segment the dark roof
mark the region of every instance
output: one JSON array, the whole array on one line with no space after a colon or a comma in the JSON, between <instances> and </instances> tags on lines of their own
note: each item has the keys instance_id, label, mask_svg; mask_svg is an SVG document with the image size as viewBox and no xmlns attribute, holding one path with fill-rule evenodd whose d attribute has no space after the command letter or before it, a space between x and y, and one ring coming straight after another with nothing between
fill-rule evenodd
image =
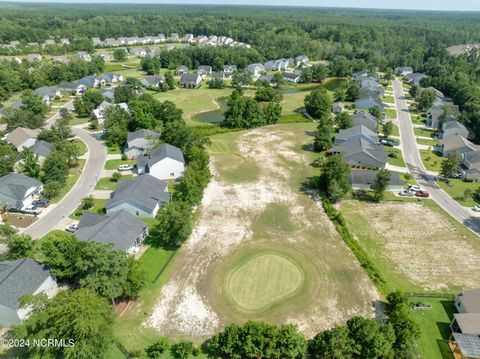
<instances>
[{"instance_id":1,"label":"dark roof","mask_svg":"<svg viewBox=\"0 0 480 359\"><path fill-rule=\"evenodd\" d=\"M159 134L157 132L147 129L139 129L139 130L132 132L128 132L127 139L127 143L140 138L144 138L146 139L149 137L157 137Z\"/></svg>"},{"instance_id":2,"label":"dark roof","mask_svg":"<svg viewBox=\"0 0 480 359\"><path fill-rule=\"evenodd\" d=\"M12 206L17 205L23 200L28 189L32 187L41 187L41 182L29 177L22 174L10 173L0 178L0 203L7 204L7 203Z\"/></svg>"},{"instance_id":3,"label":"dark roof","mask_svg":"<svg viewBox=\"0 0 480 359\"><path fill-rule=\"evenodd\" d=\"M37 140L34 145L30 147L30 150L34 153L42 157L46 158L50 156L54 145L48 142L41 140Z\"/></svg>"},{"instance_id":4,"label":"dark roof","mask_svg":"<svg viewBox=\"0 0 480 359\"><path fill-rule=\"evenodd\" d=\"M86 76L77 81L77 84L81 84L85 86L94 87L95 81L95 76Z\"/></svg>"},{"instance_id":5,"label":"dark roof","mask_svg":"<svg viewBox=\"0 0 480 359\"><path fill-rule=\"evenodd\" d=\"M442 126L443 131L445 131L451 129L458 129L464 131L468 131L464 125L457 121L452 118L451 119L445 122Z\"/></svg>"},{"instance_id":6,"label":"dark roof","mask_svg":"<svg viewBox=\"0 0 480 359\"><path fill-rule=\"evenodd\" d=\"M459 296L463 305L464 308L467 313L480 313L480 288L477 289L467 290L466 290L462 292Z\"/></svg>"},{"instance_id":7,"label":"dark roof","mask_svg":"<svg viewBox=\"0 0 480 359\"><path fill-rule=\"evenodd\" d=\"M224 79L225 77L225 73L223 72L212 72L211 74L212 78L220 79Z\"/></svg>"},{"instance_id":8,"label":"dark roof","mask_svg":"<svg viewBox=\"0 0 480 359\"><path fill-rule=\"evenodd\" d=\"M156 85L159 83L163 83L165 80L166 79L162 76L148 76L141 80L142 85L146 86L147 87L151 85Z\"/></svg>"},{"instance_id":9,"label":"dark roof","mask_svg":"<svg viewBox=\"0 0 480 359\"><path fill-rule=\"evenodd\" d=\"M456 313L454 316L456 322L457 322L458 326L463 334L475 334L480 335L480 313L459 313L461 314Z\"/></svg>"},{"instance_id":10,"label":"dark roof","mask_svg":"<svg viewBox=\"0 0 480 359\"><path fill-rule=\"evenodd\" d=\"M465 161L469 163L470 164L476 164L480 163L480 151L469 151L471 152L467 152L462 155Z\"/></svg>"},{"instance_id":11,"label":"dark roof","mask_svg":"<svg viewBox=\"0 0 480 359\"><path fill-rule=\"evenodd\" d=\"M350 175L350 180L352 184L365 184L370 185L374 183L379 172L375 170L351 170ZM403 182L400 178L398 174L394 172L390 172L391 176L389 183L390 186L403 186Z\"/></svg>"},{"instance_id":12,"label":"dark roof","mask_svg":"<svg viewBox=\"0 0 480 359\"><path fill-rule=\"evenodd\" d=\"M151 166L160 161L166 158L170 158L180 162L184 163L184 159L182 151L178 148L172 145L164 143L152 150L148 156L142 156L137 159L137 167L145 167L146 165Z\"/></svg>"},{"instance_id":13,"label":"dark roof","mask_svg":"<svg viewBox=\"0 0 480 359\"><path fill-rule=\"evenodd\" d=\"M45 97L43 96L55 97L58 90L60 89L56 86L44 86L34 90L35 93L40 96Z\"/></svg>"},{"instance_id":14,"label":"dark roof","mask_svg":"<svg viewBox=\"0 0 480 359\"><path fill-rule=\"evenodd\" d=\"M165 203L170 201L170 194L166 191L167 187L166 183L148 174L138 176L132 180L120 180L118 183L111 199L107 200L106 205L107 210L123 202L128 201L132 202L151 211L154 210L158 203Z\"/></svg>"},{"instance_id":15,"label":"dark roof","mask_svg":"<svg viewBox=\"0 0 480 359\"><path fill-rule=\"evenodd\" d=\"M147 224L137 218L133 215L124 210L120 210L106 215L101 215L87 212L83 214L79 223L79 228L75 233L75 237L80 240L87 241L95 241L104 244L108 244L113 243L116 250L127 250L143 232L146 228Z\"/></svg>"},{"instance_id":16,"label":"dark roof","mask_svg":"<svg viewBox=\"0 0 480 359\"><path fill-rule=\"evenodd\" d=\"M367 127L362 125L358 125L347 129L340 130L338 134L335 137L335 142L338 143L344 142L353 137L360 136L365 137L368 142L373 143L377 143L378 139L377 135L371 130Z\"/></svg>"},{"instance_id":17,"label":"dark roof","mask_svg":"<svg viewBox=\"0 0 480 359\"><path fill-rule=\"evenodd\" d=\"M44 265L30 258L23 258L18 260L10 261L0 262L0 304L16 310L20 308L20 304L18 300L21 296L28 294L33 294L50 275L48 268Z\"/></svg>"},{"instance_id":18,"label":"dark roof","mask_svg":"<svg viewBox=\"0 0 480 359\"><path fill-rule=\"evenodd\" d=\"M185 84L187 84L192 83L197 84L200 77L200 75L196 73L194 74L183 73L181 76L180 83Z\"/></svg>"},{"instance_id":19,"label":"dark roof","mask_svg":"<svg viewBox=\"0 0 480 359\"><path fill-rule=\"evenodd\" d=\"M374 128L376 129L378 125L378 121L377 118L369 113L361 111L360 111L353 113L353 121L354 125L362 124L367 127L371 129Z\"/></svg>"},{"instance_id":20,"label":"dark roof","mask_svg":"<svg viewBox=\"0 0 480 359\"><path fill-rule=\"evenodd\" d=\"M283 71L282 76L286 78L295 79L299 77L300 75L296 73L292 72L284 72Z\"/></svg>"},{"instance_id":21,"label":"dark roof","mask_svg":"<svg viewBox=\"0 0 480 359\"><path fill-rule=\"evenodd\" d=\"M344 157L354 155L358 153L364 153L378 161L382 163L387 163L387 153L382 145L371 144L362 137L358 137L351 140L345 142L338 146L334 146L334 152L340 152L344 154Z\"/></svg>"}]
</instances>

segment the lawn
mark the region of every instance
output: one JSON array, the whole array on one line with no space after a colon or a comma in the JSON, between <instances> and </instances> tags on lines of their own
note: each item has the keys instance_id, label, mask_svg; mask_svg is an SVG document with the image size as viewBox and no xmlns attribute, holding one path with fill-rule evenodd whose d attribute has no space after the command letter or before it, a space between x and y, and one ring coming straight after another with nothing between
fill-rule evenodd
<instances>
[{"instance_id":1,"label":"lawn","mask_svg":"<svg viewBox=\"0 0 480 359\"><path fill-rule=\"evenodd\" d=\"M444 190L454 199L461 205L467 207L471 207L475 206L480 203L480 201L476 199L475 193L479 190L480 184L475 182L466 182L459 179L449 179L448 183L444 181L437 181L437 184ZM467 193L464 192L467 191Z\"/></svg>"},{"instance_id":2,"label":"lawn","mask_svg":"<svg viewBox=\"0 0 480 359\"><path fill-rule=\"evenodd\" d=\"M397 117L397 113L395 109L385 109L384 112L387 118L391 119L395 119Z\"/></svg>"},{"instance_id":3,"label":"lawn","mask_svg":"<svg viewBox=\"0 0 480 359\"><path fill-rule=\"evenodd\" d=\"M431 146L433 147L438 145L439 143L439 141L438 140L418 139L417 138L417 143L423 145Z\"/></svg>"},{"instance_id":4,"label":"lawn","mask_svg":"<svg viewBox=\"0 0 480 359\"><path fill-rule=\"evenodd\" d=\"M107 149L107 153L110 154L121 154L121 149L119 147L115 146L113 147L108 147Z\"/></svg>"},{"instance_id":5,"label":"lawn","mask_svg":"<svg viewBox=\"0 0 480 359\"><path fill-rule=\"evenodd\" d=\"M426 119L423 117L419 115L413 114L411 114L411 117L412 123L419 125L425 126L426 124Z\"/></svg>"},{"instance_id":6,"label":"lawn","mask_svg":"<svg viewBox=\"0 0 480 359\"><path fill-rule=\"evenodd\" d=\"M395 100L393 96L386 96L383 98L383 102L391 104L394 104L395 102Z\"/></svg>"},{"instance_id":7,"label":"lawn","mask_svg":"<svg viewBox=\"0 0 480 359\"><path fill-rule=\"evenodd\" d=\"M107 160L105 164L105 169L108 170L117 170L120 165L124 164L135 165L136 161L134 160L125 160L117 159L113 159L111 160Z\"/></svg>"},{"instance_id":8,"label":"lawn","mask_svg":"<svg viewBox=\"0 0 480 359\"><path fill-rule=\"evenodd\" d=\"M435 151L429 150L419 150L420 156L422 161L424 165L428 171L436 172L440 172L441 170L441 165L445 158L441 156L441 154Z\"/></svg>"},{"instance_id":9,"label":"lawn","mask_svg":"<svg viewBox=\"0 0 480 359\"><path fill-rule=\"evenodd\" d=\"M88 152L88 148L86 144L82 140L78 139L73 140L73 141L76 145L79 151L79 156L81 156L87 153Z\"/></svg>"},{"instance_id":10,"label":"lawn","mask_svg":"<svg viewBox=\"0 0 480 359\"><path fill-rule=\"evenodd\" d=\"M62 188L57 196L50 200L51 203L58 203L70 190L75 184L80 176L82 172L86 162L87 161L83 159L79 159L78 161L78 165L74 167L70 168L69 173L67 180L66 185Z\"/></svg>"},{"instance_id":11,"label":"lawn","mask_svg":"<svg viewBox=\"0 0 480 359\"><path fill-rule=\"evenodd\" d=\"M397 158L395 158L388 156L387 159L389 164L394 166L405 167L406 167L405 163L403 159L402 153L400 149L384 146L384 149L389 153L395 153L397 156Z\"/></svg>"},{"instance_id":12,"label":"lawn","mask_svg":"<svg viewBox=\"0 0 480 359\"><path fill-rule=\"evenodd\" d=\"M88 123L90 119L89 117L82 117L74 116L72 120L69 123L69 125L73 126L83 124Z\"/></svg>"},{"instance_id":13,"label":"lawn","mask_svg":"<svg viewBox=\"0 0 480 359\"><path fill-rule=\"evenodd\" d=\"M106 201L106 199L100 199L94 198L94 203L93 207L87 210L79 209L78 209L72 213L69 217L73 219L79 220L83 213L87 212L92 213L100 214L104 214L104 209Z\"/></svg>"},{"instance_id":14,"label":"lawn","mask_svg":"<svg viewBox=\"0 0 480 359\"><path fill-rule=\"evenodd\" d=\"M434 138L437 134L437 131L429 129L423 128L414 128L415 135L417 136Z\"/></svg>"},{"instance_id":15,"label":"lawn","mask_svg":"<svg viewBox=\"0 0 480 359\"><path fill-rule=\"evenodd\" d=\"M411 310L411 318L416 322L420 329L421 336L417 341L418 346L421 357L425 359L453 359L452 353L448 345L448 341L451 334L449 326L453 319L453 315L456 311L453 301L446 298L435 298L414 297L410 298L410 303L417 303L419 302L431 305L431 310Z\"/></svg>"},{"instance_id":16,"label":"lawn","mask_svg":"<svg viewBox=\"0 0 480 359\"><path fill-rule=\"evenodd\" d=\"M115 188L117 184L111 177L103 177L99 179L95 188L97 190L109 190L113 191ZM132 179L134 177L130 174L126 175L122 175L122 180Z\"/></svg>"}]
</instances>

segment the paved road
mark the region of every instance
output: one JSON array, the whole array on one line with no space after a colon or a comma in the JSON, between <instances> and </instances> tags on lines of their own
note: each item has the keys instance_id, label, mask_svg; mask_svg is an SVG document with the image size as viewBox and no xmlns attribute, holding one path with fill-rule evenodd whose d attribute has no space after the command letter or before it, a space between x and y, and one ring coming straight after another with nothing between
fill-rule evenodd
<instances>
[{"instance_id":1,"label":"paved road","mask_svg":"<svg viewBox=\"0 0 480 359\"><path fill-rule=\"evenodd\" d=\"M480 218L476 217L466 209L460 205L454 200L434 182L433 176L428 173L421 160L416 144L416 140L413 128L403 90L402 83L398 80L393 81L394 94L397 107L397 112L401 144L403 151L403 156L408 168L421 187L428 191L435 202L449 214L475 232L480 234Z\"/></svg>"},{"instance_id":2,"label":"paved road","mask_svg":"<svg viewBox=\"0 0 480 359\"><path fill-rule=\"evenodd\" d=\"M95 186L98 178L100 178L106 159L107 153L105 145L92 134L89 132L79 128L72 128L73 133L86 143L88 148L88 157L83 172L72 189L67 194L54 208L36 222L26 229L23 233L31 235L34 238L41 238L57 226L71 213L77 208L83 198L88 196Z\"/></svg>"}]
</instances>

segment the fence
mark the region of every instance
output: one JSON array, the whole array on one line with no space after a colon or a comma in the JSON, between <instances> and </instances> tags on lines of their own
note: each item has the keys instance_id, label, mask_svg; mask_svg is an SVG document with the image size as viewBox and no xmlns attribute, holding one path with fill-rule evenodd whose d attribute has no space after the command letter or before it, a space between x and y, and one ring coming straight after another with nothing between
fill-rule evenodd
<instances>
[{"instance_id":1,"label":"fence","mask_svg":"<svg viewBox=\"0 0 480 359\"><path fill-rule=\"evenodd\" d=\"M457 298L455 294L443 293L423 292L424 293L418 292L407 292L406 291L405 296L410 297L430 298L444 298L453 301Z\"/></svg>"}]
</instances>

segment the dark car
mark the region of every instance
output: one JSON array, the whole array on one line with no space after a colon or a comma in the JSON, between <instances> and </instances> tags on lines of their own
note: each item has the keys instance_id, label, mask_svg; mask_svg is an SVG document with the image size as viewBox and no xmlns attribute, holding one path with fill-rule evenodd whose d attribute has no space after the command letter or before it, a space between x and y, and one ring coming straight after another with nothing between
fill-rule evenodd
<instances>
[{"instance_id":1,"label":"dark car","mask_svg":"<svg viewBox=\"0 0 480 359\"><path fill-rule=\"evenodd\" d=\"M426 191L417 191L415 194L416 197L422 197L427 198L429 197L429 193Z\"/></svg>"},{"instance_id":2,"label":"dark car","mask_svg":"<svg viewBox=\"0 0 480 359\"><path fill-rule=\"evenodd\" d=\"M22 207L8 207L7 210L8 212L17 213L21 213L22 211Z\"/></svg>"},{"instance_id":3,"label":"dark car","mask_svg":"<svg viewBox=\"0 0 480 359\"><path fill-rule=\"evenodd\" d=\"M50 203L49 200L45 199L40 199L32 202L32 205L37 207L41 207L45 208L49 206Z\"/></svg>"}]
</instances>

